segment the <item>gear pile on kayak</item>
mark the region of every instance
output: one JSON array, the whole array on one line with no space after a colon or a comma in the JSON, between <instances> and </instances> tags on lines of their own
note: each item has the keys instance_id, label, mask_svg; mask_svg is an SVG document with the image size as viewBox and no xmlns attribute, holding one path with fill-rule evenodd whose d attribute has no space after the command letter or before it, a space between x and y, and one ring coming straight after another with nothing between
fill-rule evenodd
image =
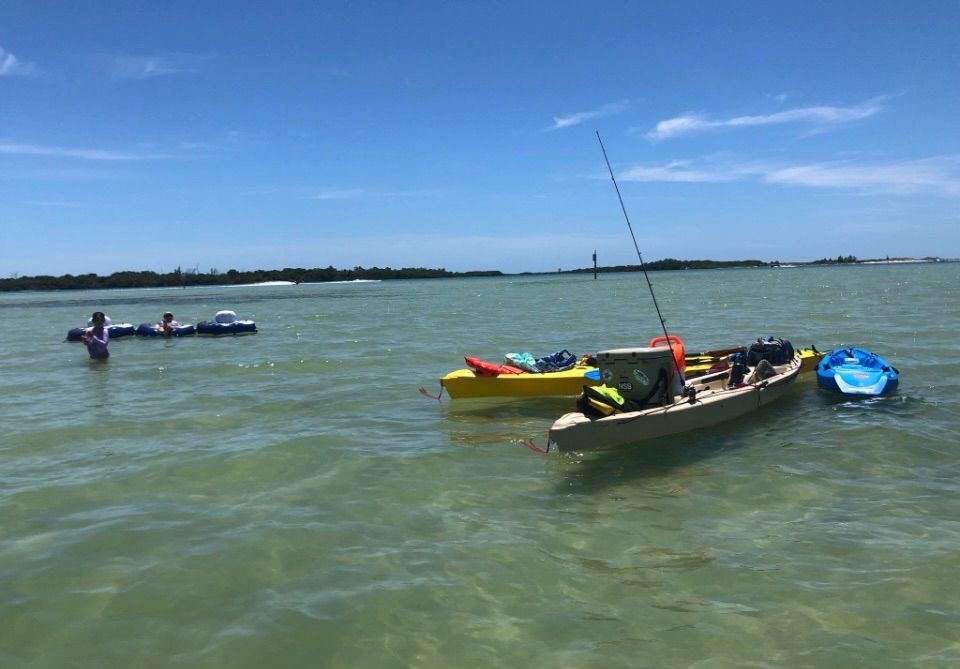
<instances>
[{"instance_id":1,"label":"gear pile on kayak","mask_svg":"<svg viewBox=\"0 0 960 669\"><path fill-rule=\"evenodd\" d=\"M518 353L507 353L504 357L503 362L498 364L490 362L474 357L466 356L464 361L476 376L497 376L501 374L517 374L532 373L536 374L551 373L572 369L578 362L577 357L564 349L555 353L535 358L530 352Z\"/></svg>"},{"instance_id":2,"label":"gear pile on kayak","mask_svg":"<svg viewBox=\"0 0 960 669\"><path fill-rule=\"evenodd\" d=\"M451 371L440 378L441 387L453 399L484 398L512 398L562 396L577 396L585 385L591 386L601 383L596 355L584 354L578 358L565 349L556 354L540 358L549 358L563 354L562 359L573 364L554 371L535 372L523 369L506 356L502 362L490 362L474 357L464 357L467 367ZM731 355L738 352L749 353L751 347L732 347L693 353L685 353L682 341L677 337L673 347L675 361L688 379L729 368ZM801 372L812 371L823 355L814 347L797 350L802 362ZM667 345L664 336L652 339L648 347L658 347Z\"/></svg>"}]
</instances>

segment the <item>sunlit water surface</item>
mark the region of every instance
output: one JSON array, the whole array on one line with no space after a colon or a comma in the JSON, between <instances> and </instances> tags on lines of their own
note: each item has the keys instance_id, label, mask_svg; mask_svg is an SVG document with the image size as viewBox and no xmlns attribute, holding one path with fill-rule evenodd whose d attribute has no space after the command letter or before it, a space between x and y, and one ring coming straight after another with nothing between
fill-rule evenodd
<instances>
[{"instance_id":1,"label":"sunlit water surface","mask_svg":"<svg viewBox=\"0 0 960 669\"><path fill-rule=\"evenodd\" d=\"M438 377L472 355L497 361L507 352L587 351L642 345L662 332L642 275L568 275L316 285L0 294L0 408L0 665L7 667L895 667L960 667L960 417L960 264L651 273L660 310L690 351L742 344L769 333L823 349L856 344L887 357L902 373L899 395L855 401L826 394L806 375L786 398L744 421L634 447L583 455L534 454L521 441L544 443L550 421L573 406L570 398L516 401L430 400L416 390L439 391ZM90 362L82 345L63 342L66 332L102 309L116 322L153 321L169 308L181 322L198 322L225 308L257 321L259 334L237 338L114 339L108 363Z\"/></svg>"}]
</instances>

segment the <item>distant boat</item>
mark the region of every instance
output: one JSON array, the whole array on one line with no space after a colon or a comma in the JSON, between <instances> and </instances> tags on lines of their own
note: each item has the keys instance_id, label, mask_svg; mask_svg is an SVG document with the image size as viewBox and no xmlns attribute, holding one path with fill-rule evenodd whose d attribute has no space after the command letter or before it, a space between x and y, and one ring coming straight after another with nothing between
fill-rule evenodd
<instances>
[{"instance_id":1,"label":"distant boat","mask_svg":"<svg viewBox=\"0 0 960 669\"><path fill-rule=\"evenodd\" d=\"M351 280L329 281L322 281L302 282L302 285L331 285L348 284L371 283L380 283L381 279L355 279Z\"/></svg>"},{"instance_id":2,"label":"distant boat","mask_svg":"<svg viewBox=\"0 0 960 669\"><path fill-rule=\"evenodd\" d=\"M297 282L291 281L280 280L276 281L268 281L249 284L241 284L246 287L253 286L278 286L297 285Z\"/></svg>"}]
</instances>

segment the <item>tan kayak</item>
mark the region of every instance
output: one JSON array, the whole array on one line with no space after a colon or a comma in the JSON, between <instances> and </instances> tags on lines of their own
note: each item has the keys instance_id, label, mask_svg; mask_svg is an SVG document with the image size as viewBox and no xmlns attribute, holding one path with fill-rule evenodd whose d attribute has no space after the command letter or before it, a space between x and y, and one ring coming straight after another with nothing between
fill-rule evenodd
<instances>
[{"instance_id":1,"label":"tan kayak","mask_svg":"<svg viewBox=\"0 0 960 669\"><path fill-rule=\"evenodd\" d=\"M560 451L581 451L634 443L712 426L751 413L783 396L801 372L803 362L799 354L785 365L772 365L765 360L752 368L747 368L741 382L730 387L730 370L719 372L688 380L687 385L693 392L683 396L674 395L670 404L664 405L659 403L636 410L592 418L581 412L567 413L555 421L549 431L549 445L556 445Z\"/></svg>"}]
</instances>

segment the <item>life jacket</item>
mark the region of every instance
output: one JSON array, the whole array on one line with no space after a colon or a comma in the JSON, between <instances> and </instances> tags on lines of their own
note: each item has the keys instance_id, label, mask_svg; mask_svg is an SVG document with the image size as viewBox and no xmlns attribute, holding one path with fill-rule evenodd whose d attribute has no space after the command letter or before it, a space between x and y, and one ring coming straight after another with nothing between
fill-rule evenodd
<instances>
[{"instance_id":1,"label":"life jacket","mask_svg":"<svg viewBox=\"0 0 960 669\"><path fill-rule=\"evenodd\" d=\"M578 410L586 416L593 418L602 417L620 413L638 410L641 405L631 400L623 398L616 389L605 385L589 386L585 385L576 405Z\"/></svg>"},{"instance_id":2,"label":"life jacket","mask_svg":"<svg viewBox=\"0 0 960 669\"><path fill-rule=\"evenodd\" d=\"M527 373L523 370L509 365L500 365L481 360L474 357L464 357L466 363L478 376L496 376L502 374L520 374Z\"/></svg>"}]
</instances>

